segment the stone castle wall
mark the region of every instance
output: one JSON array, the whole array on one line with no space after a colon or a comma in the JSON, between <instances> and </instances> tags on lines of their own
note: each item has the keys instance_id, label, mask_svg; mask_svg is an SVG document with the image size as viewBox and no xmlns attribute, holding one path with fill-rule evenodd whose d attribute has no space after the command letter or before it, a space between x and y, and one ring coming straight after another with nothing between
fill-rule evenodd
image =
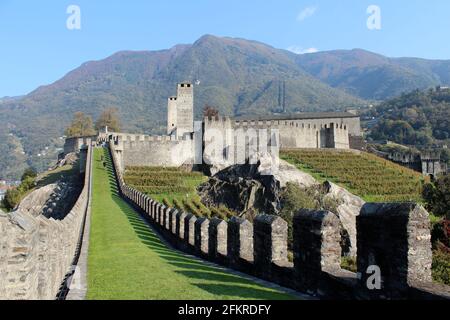
<instances>
[{"instance_id":1,"label":"stone castle wall","mask_svg":"<svg viewBox=\"0 0 450 320\"><path fill-rule=\"evenodd\" d=\"M298 123L294 121L234 121L229 118L225 117L217 119L204 119L203 128L197 128L193 134L185 134L182 138L175 135L165 136L152 136L120 133L100 134L98 138L100 142L114 141L121 170L128 166L155 166L178 167L184 164L200 164L204 161L211 166L224 167L244 162L252 157L256 158L260 155L268 153L278 157L276 153L279 149L288 148L296 149L303 148L326 148L349 149L349 139L348 128L344 125L340 125L331 123L319 126L312 123ZM214 147L218 143L221 148ZM78 138L77 142L82 143Z\"/></svg>"},{"instance_id":2,"label":"stone castle wall","mask_svg":"<svg viewBox=\"0 0 450 320\"><path fill-rule=\"evenodd\" d=\"M65 139L64 150L64 154L75 153L79 153L82 147L88 145L90 141L96 141L98 137L99 136L92 136L88 137L81 137L67 138Z\"/></svg>"},{"instance_id":3,"label":"stone castle wall","mask_svg":"<svg viewBox=\"0 0 450 320\"><path fill-rule=\"evenodd\" d=\"M188 253L299 291L308 294L326 298L343 299L450 299L450 287L431 283L431 267L432 259L429 214L422 206L413 204L369 204L363 207L361 214L357 218L358 272L354 273L341 269L340 221L333 213L325 211L302 211L296 214L293 223L293 242L294 262L289 262L287 251L287 223L278 216L258 215L253 224L241 218L233 218L229 220L198 218L192 215L163 205L125 184L120 170L116 170L116 177L121 195L131 204L175 247ZM381 287L372 289L370 276L374 265L379 266L381 273ZM117 167L118 163L113 144L110 143L114 166Z\"/></svg>"},{"instance_id":4,"label":"stone castle wall","mask_svg":"<svg viewBox=\"0 0 450 320\"><path fill-rule=\"evenodd\" d=\"M361 137L362 135L360 119L357 115L354 117L335 117L319 118L301 119L279 120L262 120L259 122L269 122L273 125L283 125L287 126L290 125L297 127L305 127L309 125L314 126L318 128L322 128L326 125L332 123L344 126L348 128L349 135ZM235 120L234 123L257 122L259 121Z\"/></svg>"},{"instance_id":5,"label":"stone castle wall","mask_svg":"<svg viewBox=\"0 0 450 320\"><path fill-rule=\"evenodd\" d=\"M195 141L192 137L188 136L178 139L172 136L135 136L124 136L115 138L116 149L119 150L120 165L123 169L127 166L154 166L177 167L194 162Z\"/></svg>"},{"instance_id":6,"label":"stone castle wall","mask_svg":"<svg viewBox=\"0 0 450 320\"><path fill-rule=\"evenodd\" d=\"M266 129L267 131L274 130L278 130L280 139L279 143L281 149L298 149L302 148L307 149L329 148L344 149L349 149L349 130L346 124L336 122L320 120L303 121L297 120L283 121L285 120L255 121L234 121L226 117L217 119L204 118L204 123L205 133L208 129L212 129L221 131L223 136L226 136L228 142L234 138L226 130L230 130L247 132L251 130L257 130Z\"/></svg>"},{"instance_id":7,"label":"stone castle wall","mask_svg":"<svg viewBox=\"0 0 450 320\"><path fill-rule=\"evenodd\" d=\"M63 220L59 221L52 219L48 219L43 216L33 217L30 213L18 211L7 214L0 214L0 300L54 300L67 274L70 270L76 252L82 226L89 206L89 186L91 178L90 170L86 170L84 185L83 189L76 203L70 212ZM91 168L91 148L88 148L88 154L85 168Z\"/></svg>"}]
</instances>

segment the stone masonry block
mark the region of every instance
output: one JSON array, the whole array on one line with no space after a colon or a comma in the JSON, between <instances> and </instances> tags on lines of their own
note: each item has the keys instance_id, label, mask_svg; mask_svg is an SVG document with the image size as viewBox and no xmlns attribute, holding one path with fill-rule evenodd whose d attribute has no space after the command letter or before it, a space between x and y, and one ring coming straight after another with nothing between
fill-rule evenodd
<instances>
[{"instance_id":1,"label":"stone masonry block","mask_svg":"<svg viewBox=\"0 0 450 320\"><path fill-rule=\"evenodd\" d=\"M253 261L253 225L247 220L237 217L233 217L228 223L228 256L231 263L238 263L240 259L249 261Z\"/></svg>"},{"instance_id":2,"label":"stone masonry block","mask_svg":"<svg viewBox=\"0 0 450 320\"><path fill-rule=\"evenodd\" d=\"M208 254L209 238L209 226L210 222L209 219L205 218L199 218L195 223L195 246L198 251L205 254Z\"/></svg>"},{"instance_id":3,"label":"stone masonry block","mask_svg":"<svg viewBox=\"0 0 450 320\"><path fill-rule=\"evenodd\" d=\"M227 245L228 229L228 225L226 221L217 218L213 218L210 222L209 227L208 234L209 232L209 238L208 251L211 258L215 258L220 255L227 256Z\"/></svg>"},{"instance_id":4,"label":"stone masonry block","mask_svg":"<svg viewBox=\"0 0 450 320\"><path fill-rule=\"evenodd\" d=\"M432 251L429 214L422 206L411 203L395 204L365 204L357 221L358 269L362 287L366 286L367 280L370 275L366 270L371 266L378 266L381 272L382 282L382 294L392 298L403 296L409 285L416 283L427 283L432 281L431 267L432 263Z\"/></svg>"}]
</instances>

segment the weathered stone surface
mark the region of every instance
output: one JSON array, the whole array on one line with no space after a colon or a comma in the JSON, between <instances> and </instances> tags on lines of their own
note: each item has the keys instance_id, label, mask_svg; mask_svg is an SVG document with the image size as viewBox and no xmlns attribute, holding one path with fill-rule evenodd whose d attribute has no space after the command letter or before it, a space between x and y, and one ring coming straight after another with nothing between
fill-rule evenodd
<instances>
[{"instance_id":1,"label":"weathered stone surface","mask_svg":"<svg viewBox=\"0 0 450 320\"><path fill-rule=\"evenodd\" d=\"M148 197L147 196L146 203L146 209L145 211L148 216L151 216L151 210L152 200Z\"/></svg>"},{"instance_id":2,"label":"weathered stone surface","mask_svg":"<svg viewBox=\"0 0 450 320\"><path fill-rule=\"evenodd\" d=\"M161 216L162 210L162 206L164 205L160 204L157 204L156 207L156 222L159 226L161 224L162 214Z\"/></svg>"},{"instance_id":3,"label":"weathered stone surface","mask_svg":"<svg viewBox=\"0 0 450 320\"><path fill-rule=\"evenodd\" d=\"M159 223L161 227L165 228L167 216L166 211L166 206L162 205L160 207L159 217L160 217Z\"/></svg>"},{"instance_id":4,"label":"weathered stone surface","mask_svg":"<svg viewBox=\"0 0 450 320\"><path fill-rule=\"evenodd\" d=\"M174 236L175 235L177 234L177 220L178 210L174 209L172 209L170 215L170 230Z\"/></svg>"},{"instance_id":5,"label":"weathered stone surface","mask_svg":"<svg viewBox=\"0 0 450 320\"><path fill-rule=\"evenodd\" d=\"M185 219L187 215L185 212L179 212L177 215L176 227L177 235L178 235L180 239L185 239Z\"/></svg>"},{"instance_id":6,"label":"weathered stone surface","mask_svg":"<svg viewBox=\"0 0 450 320\"><path fill-rule=\"evenodd\" d=\"M227 256L227 252L228 250L227 245L228 225L226 221L217 218L213 218L210 222L209 227L209 239L208 250L211 257L215 258L219 255Z\"/></svg>"},{"instance_id":7,"label":"weathered stone surface","mask_svg":"<svg viewBox=\"0 0 450 320\"><path fill-rule=\"evenodd\" d=\"M336 215L330 212L324 211L316 211L302 210L294 216L293 224L294 230L294 267L299 283L300 289L310 292L315 292L318 288L322 272L326 271L339 270L341 261L340 230L340 222Z\"/></svg>"},{"instance_id":8,"label":"weathered stone surface","mask_svg":"<svg viewBox=\"0 0 450 320\"><path fill-rule=\"evenodd\" d=\"M165 213L165 219L164 228L167 230L171 230L171 213L172 209L167 207L166 206Z\"/></svg>"},{"instance_id":9,"label":"weathered stone surface","mask_svg":"<svg viewBox=\"0 0 450 320\"><path fill-rule=\"evenodd\" d=\"M350 246L348 254L353 257L356 257L357 253L357 244L356 219L365 203L366 202L359 197L354 195L345 189L330 182L325 182L324 186L328 192L325 198L331 199L335 202L339 204L337 208L337 214L341 222L343 227L347 233L349 237L350 242Z\"/></svg>"},{"instance_id":10,"label":"weathered stone surface","mask_svg":"<svg viewBox=\"0 0 450 320\"><path fill-rule=\"evenodd\" d=\"M227 237L228 247L228 257L231 263L238 263L240 259L249 261L253 261L254 256L253 251L253 226L248 220L236 217L233 217L228 223L228 233Z\"/></svg>"},{"instance_id":11,"label":"weathered stone surface","mask_svg":"<svg viewBox=\"0 0 450 320\"><path fill-rule=\"evenodd\" d=\"M185 236L187 240L187 241L191 246L195 246L195 224L197 220L197 218L193 215L192 214L187 216L185 224L188 228L186 233Z\"/></svg>"},{"instance_id":12,"label":"weathered stone surface","mask_svg":"<svg viewBox=\"0 0 450 320\"><path fill-rule=\"evenodd\" d=\"M58 187L58 184L50 184L50 185L43 187L32 192L23 199L20 203L16 209L23 212L27 212L34 217L41 215L46 205L49 200L55 193Z\"/></svg>"},{"instance_id":13,"label":"weathered stone surface","mask_svg":"<svg viewBox=\"0 0 450 320\"><path fill-rule=\"evenodd\" d=\"M253 217L256 212L277 215L281 209L282 188L286 187L287 183L294 183L303 188L322 187L314 178L310 175L299 170L285 161L279 160L278 170L272 170L274 163L271 157L264 163L264 156L257 165L238 165L229 167L219 172L206 183L199 187L199 193L204 203L210 206L216 206L223 205L239 213L243 217ZM323 201L330 199L339 204L335 212L339 217L346 233L348 250L347 255L356 256L356 217L365 202L360 198L352 194L343 188L331 183L326 182L323 187L328 192Z\"/></svg>"},{"instance_id":14,"label":"weathered stone surface","mask_svg":"<svg viewBox=\"0 0 450 320\"><path fill-rule=\"evenodd\" d=\"M405 204L366 204L361 211L361 215L357 218L358 242L358 267L361 277L361 284L364 288L370 275L366 271L371 265L380 267L383 286L380 295L385 295L392 298L404 297L409 285L413 283L427 283L432 281L431 269L432 265L432 254L429 213L420 205L409 203Z\"/></svg>"},{"instance_id":15,"label":"weathered stone surface","mask_svg":"<svg viewBox=\"0 0 450 320\"><path fill-rule=\"evenodd\" d=\"M0 214L0 299L13 300L54 300L63 280L70 267L74 257L88 200L88 192L87 183L90 175L86 175L85 186L80 194L71 194L78 199L66 213L58 211L67 206L67 198L64 193L70 192L63 184L53 185L39 189L33 192L19 205L17 209L9 214ZM61 206L59 202L66 202ZM49 207L55 210L50 212Z\"/></svg>"},{"instance_id":16,"label":"weathered stone surface","mask_svg":"<svg viewBox=\"0 0 450 320\"><path fill-rule=\"evenodd\" d=\"M273 263L279 263L283 264L289 260L287 256L288 250L287 244L288 238L288 223L279 217L271 215L258 215L254 221L254 260L255 266L260 272L268 271Z\"/></svg>"},{"instance_id":17,"label":"weathered stone surface","mask_svg":"<svg viewBox=\"0 0 450 320\"><path fill-rule=\"evenodd\" d=\"M296 167L281 159L279 163L279 168L278 172L274 173L274 177L280 184L282 188L286 187L287 183L295 183L304 188L310 187L318 183L311 175L310 175L297 169Z\"/></svg>"},{"instance_id":18,"label":"weathered stone surface","mask_svg":"<svg viewBox=\"0 0 450 320\"><path fill-rule=\"evenodd\" d=\"M152 213L151 215L153 220L156 222L157 216L157 204L158 203L154 202L152 204L152 210L151 208Z\"/></svg>"},{"instance_id":19,"label":"weathered stone surface","mask_svg":"<svg viewBox=\"0 0 450 320\"><path fill-rule=\"evenodd\" d=\"M279 195L281 190L279 185L273 176L267 176L261 175L258 171L259 165L238 165L230 167L220 172L213 177L199 188L199 193L204 203L211 206L215 206L224 205L229 208L240 213L244 214L250 211L257 211L275 214L279 211L280 207Z\"/></svg>"},{"instance_id":20,"label":"weathered stone surface","mask_svg":"<svg viewBox=\"0 0 450 320\"><path fill-rule=\"evenodd\" d=\"M284 286L299 289L303 292L307 292L331 298L361 298L357 284L356 274L340 269L341 255L341 230L343 226L337 214L326 211L302 211L294 218L294 268L286 259L286 223L278 217L262 215L255 218L254 233L252 224L245 219L234 217L228 223L216 218L212 219L207 227L208 220L203 218L197 219L193 216L173 211L172 229L182 241L176 241L181 250L204 257L206 247L211 260L254 275L257 270L269 266L262 272L256 272L260 277ZM417 269L422 263L414 264L418 259L407 260L413 267L414 279L413 290L403 293L403 297L420 297L421 299L448 298L448 287L443 289L436 286L416 281L426 281L427 277L421 276ZM417 226L428 220L428 213L414 214L407 227L412 230L422 230L418 232L413 232L418 240L429 239L429 229ZM344 190L330 184L327 196L346 200L350 205L358 206L360 201ZM388 234L380 236L385 230L378 228L376 232L381 238L387 239L403 228L404 220L389 220L397 226L386 229ZM414 247L409 246L408 254L414 257L418 251L422 252L423 246ZM194 238L195 251L185 244L191 244ZM18 252L27 248L17 248ZM370 223L365 228L370 229ZM412 238L407 239L413 243Z\"/></svg>"},{"instance_id":21,"label":"weathered stone surface","mask_svg":"<svg viewBox=\"0 0 450 320\"><path fill-rule=\"evenodd\" d=\"M208 254L209 242L209 226L210 222L209 219L205 218L199 218L195 223L195 246L197 250L205 254Z\"/></svg>"}]
</instances>

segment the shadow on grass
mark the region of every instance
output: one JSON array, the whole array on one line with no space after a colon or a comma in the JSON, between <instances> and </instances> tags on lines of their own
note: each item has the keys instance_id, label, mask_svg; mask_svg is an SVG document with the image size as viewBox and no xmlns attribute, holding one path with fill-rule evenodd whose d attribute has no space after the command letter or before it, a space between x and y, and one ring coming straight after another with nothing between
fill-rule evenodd
<instances>
[{"instance_id":1,"label":"shadow on grass","mask_svg":"<svg viewBox=\"0 0 450 320\"><path fill-rule=\"evenodd\" d=\"M138 213L119 196L118 188L111 158L107 149L104 149L103 161L99 161L95 164L103 167L103 162L108 174L109 186L112 199L118 206L127 219L142 243L168 263L178 269L173 271L190 279L192 284L205 291L218 296L227 296L238 297L244 299L287 299L288 295L272 289L267 289L257 284L252 281L229 273L222 269L207 265L198 260L190 258L178 253L164 245L159 238L148 226L142 219Z\"/></svg>"}]
</instances>

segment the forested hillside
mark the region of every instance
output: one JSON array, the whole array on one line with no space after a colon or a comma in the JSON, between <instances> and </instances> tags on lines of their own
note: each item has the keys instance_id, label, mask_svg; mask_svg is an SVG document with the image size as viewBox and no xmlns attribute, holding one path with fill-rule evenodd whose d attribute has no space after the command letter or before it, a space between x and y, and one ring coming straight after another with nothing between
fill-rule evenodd
<instances>
[{"instance_id":1,"label":"forested hillside","mask_svg":"<svg viewBox=\"0 0 450 320\"><path fill-rule=\"evenodd\" d=\"M331 87L314 78L294 62L296 55L288 51L276 49L258 42L236 39L204 36L192 45L178 45L169 50L134 52L120 52L100 61L88 62L53 84L39 88L21 99L0 101L0 121L4 128L0 134L0 141L12 134L25 153L27 163L39 170L46 169L50 159L55 159L59 145L59 139L75 112L81 111L96 119L104 108L114 107L118 109L123 122L123 130L133 132L164 133L168 96L175 94L177 82L189 80L195 83L195 111L198 119L205 104L216 107L224 115L244 115L267 114L280 109L278 103L280 80L286 81L286 103L288 112L305 111L335 110L364 105L363 100ZM0 148L0 176L17 178L20 174L19 165L24 165L22 160L6 161L6 157L18 158L21 154L7 155L11 150L2 144Z\"/></svg>"},{"instance_id":2,"label":"forested hillside","mask_svg":"<svg viewBox=\"0 0 450 320\"><path fill-rule=\"evenodd\" d=\"M61 138L74 113L80 111L96 119L104 108L117 108L125 131L140 133L161 133L165 131L167 97L175 94L176 82L189 81L195 82L195 118L200 119L203 107L207 104L219 110L222 115L241 116L267 115L281 111L282 87L286 87L286 112L291 113L306 111L337 111L351 108L364 109L371 103L366 100L379 100L419 88L425 88L450 82L450 62L408 58L393 59L362 50L321 52L313 54L299 55L258 42L231 38L222 38L208 35L201 38L193 44L179 45L167 50L134 52L128 51L119 52L103 60L87 62L51 85L41 87L26 96L0 99L0 178L18 178L25 167L31 165L39 171L46 169L59 152L63 142ZM428 119L431 112L420 104L418 115L411 114L413 133L409 127L401 128L406 124L396 123L393 132L403 131L399 140L426 143L432 139L445 140L448 132L433 120L425 124L420 120L422 110ZM395 109L392 114L381 116L382 120L399 120L404 115ZM380 122L378 137L391 134L392 124L385 126ZM433 112L437 112L437 118L446 115L446 105L433 105Z\"/></svg>"},{"instance_id":3,"label":"forested hillside","mask_svg":"<svg viewBox=\"0 0 450 320\"><path fill-rule=\"evenodd\" d=\"M450 85L450 60L430 60L414 58L390 58L371 52L359 49L353 50L338 50L311 54L299 55L297 59L300 66L314 76L333 87L338 88L361 98L371 100L383 100L395 97L403 93L416 89L426 89L439 85Z\"/></svg>"},{"instance_id":4,"label":"forested hillside","mask_svg":"<svg viewBox=\"0 0 450 320\"><path fill-rule=\"evenodd\" d=\"M376 140L387 139L402 144L414 146L420 148L429 148L435 146L449 145L450 141L450 90L437 88L424 91L416 90L407 94L404 94L397 98L389 100L374 108L366 113L366 117L373 117L377 119L377 123L370 131L369 138Z\"/></svg>"}]
</instances>

